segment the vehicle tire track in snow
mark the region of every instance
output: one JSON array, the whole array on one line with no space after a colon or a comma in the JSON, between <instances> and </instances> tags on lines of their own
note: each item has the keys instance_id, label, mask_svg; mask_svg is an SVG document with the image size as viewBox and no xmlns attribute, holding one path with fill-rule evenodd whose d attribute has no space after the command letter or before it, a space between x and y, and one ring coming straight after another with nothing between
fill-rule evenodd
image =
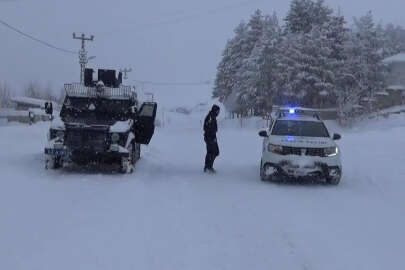
<instances>
[{"instance_id":1,"label":"vehicle tire track in snow","mask_svg":"<svg viewBox=\"0 0 405 270\"><path fill-rule=\"evenodd\" d=\"M302 270L310 270L315 269L310 266L310 264L308 260L299 250L296 243L293 240L291 236L288 232L282 230L281 237L287 248L290 255L294 261L296 261Z\"/></svg>"}]
</instances>

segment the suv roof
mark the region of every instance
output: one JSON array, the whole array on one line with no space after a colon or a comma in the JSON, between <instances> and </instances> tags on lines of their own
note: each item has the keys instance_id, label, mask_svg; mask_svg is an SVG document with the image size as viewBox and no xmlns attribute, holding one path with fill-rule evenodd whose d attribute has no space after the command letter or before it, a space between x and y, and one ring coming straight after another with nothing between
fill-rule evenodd
<instances>
[{"instance_id":1,"label":"suv roof","mask_svg":"<svg viewBox=\"0 0 405 270\"><path fill-rule=\"evenodd\" d=\"M304 115L288 115L286 116L279 117L275 120L281 120L298 121L306 121L317 122L321 122L323 121L315 117Z\"/></svg>"},{"instance_id":2,"label":"suv roof","mask_svg":"<svg viewBox=\"0 0 405 270\"><path fill-rule=\"evenodd\" d=\"M278 120L283 120L302 121L307 121L322 122L321 118L319 116L314 110L299 108L289 108L285 107L287 108L281 108L277 111L276 118Z\"/></svg>"}]
</instances>

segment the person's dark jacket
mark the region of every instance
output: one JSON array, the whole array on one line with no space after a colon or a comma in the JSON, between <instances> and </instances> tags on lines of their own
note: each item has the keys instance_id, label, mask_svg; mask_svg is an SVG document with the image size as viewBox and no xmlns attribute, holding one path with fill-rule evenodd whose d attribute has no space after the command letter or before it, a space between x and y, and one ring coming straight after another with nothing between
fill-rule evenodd
<instances>
[{"instance_id":1,"label":"person's dark jacket","mask_svg":"<svg viewBox=\"0 0 405 270\"><path fill-rule=\"evenodd\" d=\"M217 115L215 111L210 111L206 118L205 117L204 126L204 139L207 141L216 141L216 134L218 130L217 125L217 121L216 119Z\"/></svg>"}]
</instances>

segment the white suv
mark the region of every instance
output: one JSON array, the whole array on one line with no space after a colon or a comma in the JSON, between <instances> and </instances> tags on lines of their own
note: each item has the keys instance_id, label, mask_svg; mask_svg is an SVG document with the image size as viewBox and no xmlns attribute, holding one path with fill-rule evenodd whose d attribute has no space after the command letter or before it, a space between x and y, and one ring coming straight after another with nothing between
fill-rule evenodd
<instances>
[{"instance_id":1,"label":"white suv","mask_svg":"<svg viewBox=\"0 0 405 270\"><path fill-rule=\"evenodd\" d=\"M260 168L260 174L262 181L273 181L277 182L285 180L297 180L304 179L319 181L325 181L330 184L338 185L342 176L342 170L340 150L335 141L342 137L338 134L331 136L325 125L318 115L303 109L280 109L277 114L277 118L272 123L269 130L259 132L259 136L264 137L263 147L263 151Z\"/></svg>"}]
</instances>

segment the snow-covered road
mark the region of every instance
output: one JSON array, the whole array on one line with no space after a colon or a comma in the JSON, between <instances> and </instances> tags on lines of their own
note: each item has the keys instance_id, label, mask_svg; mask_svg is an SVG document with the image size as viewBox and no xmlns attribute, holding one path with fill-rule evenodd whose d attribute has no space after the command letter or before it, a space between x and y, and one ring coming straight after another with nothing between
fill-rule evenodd
<instances>
[{"instance_id":1,"label":"snow-covered road","mask_svg":"<svg viewBox=\"0 0 405 270\"><path fill-rule=\"evenodd\" d=\"M186 121L157 130L151 145L146 149L134 175L71 170L54 172L44 170L42 153L48 125L0 127L0 269L77 270L130 269L230 269L299 269L310 270L339 269L344 270L405 269L405 165L405 117L398 116L390 125L381 124L365 125L355 130L343 132L343 139L340 143L343 152L344 178L340 186L273 184L260 182L258 170L261 142L255 129L222 128L219 135L221 154L216 166L219 173L213 177L202 174L204 151L201 130L195 120L191 126Z\"/></svg>"}]
</instances>

